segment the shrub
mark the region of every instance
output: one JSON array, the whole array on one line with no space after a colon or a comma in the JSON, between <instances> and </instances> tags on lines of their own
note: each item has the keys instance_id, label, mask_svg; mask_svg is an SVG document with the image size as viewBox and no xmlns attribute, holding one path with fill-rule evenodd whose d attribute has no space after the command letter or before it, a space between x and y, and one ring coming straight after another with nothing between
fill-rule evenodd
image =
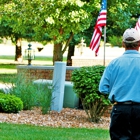
<instances>
[{"instance_id":1,"label":"shrub","mask_svg":"<svg viewBox=\"0 0 140 140\"><path fill-rule=\"evenodd\" d=\"M94 122L98 122L103 114L108 108L110 103L108 99L108 95L104 95L99 92L98 88L101 77L105 68L106 67L98 65L96 66L86 67L82 67L78 69L75 69L72 73L72 77L71 79L74 85L73 88L75 92L81 100L83 107L88 116L89 120Z\"/></svg>"},{"instance_id":2,"label":"shrub","mask_svg":"<svg viewBox=\"0 0 140 140\"><path fill-rule=\"evenodd\" d=\"M109 43L113 46L123 47L122 46L122 37L112 36L110 36L109 39Z\"/></svg>"},{"instance_id":3,"label":"shrub","mask_svg":"<svg viewBox=\"0 0 140 140\"><path fill-rule=\"evenodd\" d=\"M36 85L29 79L28 78L26 74L27 74L27 70L23 70L23 72L13 76L12 77L7 75L8 76L4 76L2 80L7 86L8 89L9 84L8 86L7 82L11 84L10 85L9 90L8 90L11 95L14 95L18 97L22 100L23 104L23 110L31 110L34 106L38 106L41 107L42 111L42 114L47 114L50 110L51 103L52 99L52 92L53 88L51 84L42 85L42 82L40 85ZM3 90L0 92L6 93ZM50 87L51 85L51 89Z\"/></svg>"},{"instance_id":4,"label":"shrub","mask_svg":"<svg viewBox=\"0 0 140 140\"><path fill-rule=\"evenodd\" d=\"M0 110L1 112L10 113L16 113L22 110L23 108L23 103L20 98L17 97L13 95L0 93Z\"/></svg>"},{"instance_id":5,"label":"shrub","mask_svg":"<svg viewBox=\"0 0 140 140\"><path fill-rule=\"evenodd\" d=\"M15 79L15 80L12 85L13 85L13 87L11 91L10 92L10 93L15 95L20 98L23 102L23 110L31 110L34 106L38 106L41 107L42 111L43 114L47 114L49 111L51 103L52 89L49 88L49 86L51 86L46 84L45 86L41 84L40 85L36 85L29 79L28 79L24 73L19 73L21 74L18 74L16 78ZM25 72L26 74L26 69Z\"/></svg>"}]
</instances>

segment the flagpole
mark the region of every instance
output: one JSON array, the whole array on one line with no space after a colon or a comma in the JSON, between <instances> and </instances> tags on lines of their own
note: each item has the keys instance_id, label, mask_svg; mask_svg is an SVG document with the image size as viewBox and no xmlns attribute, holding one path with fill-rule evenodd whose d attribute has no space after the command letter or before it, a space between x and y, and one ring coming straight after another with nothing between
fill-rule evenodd
<instances>
[{"instance_id":1,"label":"flagpole","mask_svg":"<svg viewBox=\"0 0 140 140\"><path fill-rule=\"evenodd\" d=\"M104 59L103 64L105 67L105 50L106 38L106 26L104 26Z\"/></svg>"}]
</instances>

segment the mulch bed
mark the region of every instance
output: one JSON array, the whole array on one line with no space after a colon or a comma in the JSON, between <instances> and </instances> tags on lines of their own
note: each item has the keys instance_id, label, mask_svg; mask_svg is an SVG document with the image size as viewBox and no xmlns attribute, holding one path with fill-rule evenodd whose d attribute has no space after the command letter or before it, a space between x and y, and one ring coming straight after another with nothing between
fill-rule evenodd
<instances>
[{"instance_id":1,"label":"mulch bed","mask_svg":"<svg viewBox=\"0 0 140 140\"><path fill-rule=\"evenodd\" d=\"M88 118L84 110L75 109L67 108L63 108L61 112L52 111L51 110L49 114L42 115L42 113L40 108L34 108L31 110L23 110L18 113L14 114L15 113L0 113L0 123L3 122L21 124L26 124L40 126L58 127L69 128L103 128L107 129L109 128L110 118L108 117L102 117L98 124L97 123L89 122Z\"/></svg>"}]
</instances>

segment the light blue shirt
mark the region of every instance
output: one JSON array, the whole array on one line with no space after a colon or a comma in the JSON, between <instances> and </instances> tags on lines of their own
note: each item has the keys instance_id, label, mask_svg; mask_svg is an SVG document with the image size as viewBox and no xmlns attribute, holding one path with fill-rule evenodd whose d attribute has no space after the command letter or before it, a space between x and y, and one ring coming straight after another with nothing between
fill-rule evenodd
<instances>
[{"instance_id":1,"label":"light blue shirt","mask_svg":"<svg viewBox=\"0 0 140 140\"><path fill-rule=\"evenodd\" d=\"M123 102L128 101L139 102L140 104L140 54L138 51L134 50L126 50L123 55L111 61L109 65L106 67L99 84L99 90L100 92L105 94L109 94L109 98L111 102Z\"/></svg>"}]
</instances>

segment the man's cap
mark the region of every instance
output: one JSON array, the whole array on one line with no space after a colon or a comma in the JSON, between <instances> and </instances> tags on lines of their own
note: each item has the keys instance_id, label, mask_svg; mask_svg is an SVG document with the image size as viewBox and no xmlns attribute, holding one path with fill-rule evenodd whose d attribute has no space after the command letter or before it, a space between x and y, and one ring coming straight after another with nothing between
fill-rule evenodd
<instances>
[{"instance_id":1,"label":"man's cap","mask_svg":"<svg viewBox=\"0 0 140 140\"><path fill-rule=\"evenodd\" d=\"M123 42L129 43L133 43L139 41L140 39L140 35L138 31L134 28L128 28L130 29L126 29L123 35Z\"/></svg>"}]
</instances>

